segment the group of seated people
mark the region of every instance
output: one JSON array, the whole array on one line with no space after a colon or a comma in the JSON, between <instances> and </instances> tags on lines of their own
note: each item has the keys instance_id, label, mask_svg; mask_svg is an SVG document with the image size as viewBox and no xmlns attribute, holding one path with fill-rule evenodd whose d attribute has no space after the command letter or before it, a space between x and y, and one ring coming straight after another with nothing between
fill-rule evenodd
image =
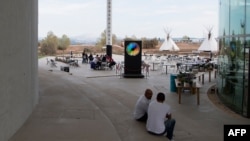
<instances>
[{"instance_id":1,"label":"group of seated people","mask_svg":"<svg viewBox=\"0 0 250 141\"><path fill-rule=\"evenodd\" d=\"M102 69L102 64L104 63L105 65L105 62L107 66L111 69L112 69L115 64L116 66L116 63L113 59L113 58L107 55L100 55L99 57L98 53L90 63L90 67L95 70L100 69Z\"/></svg>"},{"instance_id":2,"label":"group of seated people","mask_svg":"<svg viewBox=\"0 0 250 141\"><path fill-rule=\"evenodd\" d=\"M167 140L169 141L173 141L175 124L176 124L176 120L172 117L172 111L170 106L166 101L166 97L164 93L160 92L153 98L153 91L150 89L146 89L144 93L137 100L135 104L135 106L133 114L134 119L145 124L146 131L150 134L158 136L166 136Z\"/></svg>"}]
</instances>

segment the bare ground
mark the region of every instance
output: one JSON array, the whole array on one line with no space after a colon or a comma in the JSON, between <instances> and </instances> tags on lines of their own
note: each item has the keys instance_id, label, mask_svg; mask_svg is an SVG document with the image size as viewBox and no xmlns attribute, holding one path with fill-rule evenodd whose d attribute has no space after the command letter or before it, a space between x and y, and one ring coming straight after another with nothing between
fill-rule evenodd
<instances>
[{"instance_id":1,"label":"bare ground","mask_svg":"<svg viewBox=\"0 0 250 141\"><path fill-rule=\"evenodd\" d=\"M213 104L218 108L223 111L224 111L230 115L234 117L242 117L242 116L236 113L222 103L222 102L219 98L217 94L215 89L214 89L215 87L214 86L210 88L207 93L208 97Z\"/></svg>"},{"instance_id":2,"label":"bare ground","mask_svg":"<svg viewBox=\"0 0 250 141\"><path fill-rule=\"evenodd\" d=\"M177 45L180 49L180 51L170 51L172 52L166 51L159 51L160 45L162 44L160 44L153 49L142 49L142 53L149 54L160 54L164 55L172 53L170 54L189 54L193 51L197 51L201 43L190 43L182 42L180 43L176 43ZM84 49L87 53L94 53L92 54L101 53L105 53L106 51L106 50L100 47L98 47L87 45L71 45L71 46L67 48L64 52L65 53L69 53L71 51L76 54L81 53L82 53ZM112 52L115 54L121 54L121 56L124 52L124 48L118 45L113 45L112 48ZM205 52L203 52L198 55L202 56L208 56L209 54ZM63 52L61 51L57 51L57 54L62 54Z\"/></svg>"}]
</instances>

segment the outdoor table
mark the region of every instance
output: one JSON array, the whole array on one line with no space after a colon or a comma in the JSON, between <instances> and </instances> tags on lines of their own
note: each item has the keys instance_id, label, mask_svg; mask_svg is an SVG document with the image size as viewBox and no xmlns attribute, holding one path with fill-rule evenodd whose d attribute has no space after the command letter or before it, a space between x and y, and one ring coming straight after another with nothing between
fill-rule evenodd
<instances>
[{"instance_id":1,"label":"outdoor table","mask_svg":"<svg viewBox=\"0 0 250 141\"><path fill-rule=\"evenodd\" d=\"M204 84L204 77L205 73L203 72L197 72L199 73L195 74L196 78L198 77L199 82L202 78L202 84Z\"/></svg>"},{"instance_id":2,"label":"outdoor table","mask_svg":"<svg viewBox=\"0 0 250 141\"><path fill-rule=\"evenodd\" d=\"M199 63L194 62L191 62L187 63L183 63L184 66L185 64L185 71L187 71L187 67L192 67L194 65L198 65Z\"/></svg>"},{"instance_id":3,"label":"outdoor table","mask_svg":"<svg viewBox=\"0 0 250 141\"><path fill-rule=\"evenodd\" d=\"M211 82L211 71L213 70L208 70L209 74L209 82Z\"/></svg>"},{"instance_id":4,"label":"outdoor table","mask_svg":"<svg viewBox=\"0 0 250 141\"><path fill-rule=\"evenodd\" d=\"M155 64L160 64L160 62L159 61L155 61L151 63L153 64L152 71L155 71Z\"/></svg>"},{"instance_id":5,"label":"outdoor table","mask_svg":"<svg viewBox=\"0 0 250 141\"><path fill-rule=\"evenodd\" d=\"M173 64L164 64L164 65L166 68L166 73L167 75L167 70L168 66L172 66L175 67L175 65Z\"/></svg>"},{"instance_id":6,"label":"outdoor table","mask_svg":"<svg viewBox=\"0 0 250 141\"><path fill-rule=\"evenodd\" d=\"M211 82L211 74L213 70L208 70L209 76L209 82ZM217 70L214 70L214 78L216 78L216 76Z\"/></svg>"},{"instance_id":7,"label":"outdoor table","mask_svg":"<svg viewBox=\"0 0 250 141\"><path fill-rule=\"evenodd\" d=\"M194 95L196 92L197 96L197 105L200 105L200 97L199 90L201 87L202 86L198 83L197 82L195 86L184 86L183 84L183 86L179 83L182 83L177 79L175 79L175 83L177 88L178 99L178 103L181 104L181 98L182 90L183 88L187 88L191 89L191 91ZM194 90L193 89L195 89L195 93Z\"/></svg>"},{"instance_id":8,"label":"outdoor table","mask_svg":"<svg viewBox=\"0 0 250 141\"><path fill-rule=\"evenodd\" d=\"M214 78L216 78L217 74L217 69L215 69L214 72Z\"/></svg>"}]
</instances>

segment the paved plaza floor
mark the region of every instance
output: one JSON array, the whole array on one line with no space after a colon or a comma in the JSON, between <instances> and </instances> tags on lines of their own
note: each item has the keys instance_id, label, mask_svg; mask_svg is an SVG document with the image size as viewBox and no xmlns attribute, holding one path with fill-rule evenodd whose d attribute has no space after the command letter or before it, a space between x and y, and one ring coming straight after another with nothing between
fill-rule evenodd
<instances>
[{"instance_id":1,"label":"paved plaza floor","mask_svg":"<svg viewBox=\"0 0 250 141\"><path fill-rule=\"evenodd\" d=\"M189 93L182 93L182 103L178 105L178 95L170 90L170 71L167 75L158 70L149 72L149 77L145 78L124 78L117 75L115 70L91 70L89 64L80 64L80 67L75 68L71 68L69 73L60 70L60 66L66 65L57 61L57 68L51 68L46 62L46 57L39 60L38 72L39 78L39 102L30 117L9 141L100 141L104 140L109 141L166 141L167 137L160 137L151 135L146 132L145 125L134 120L132 114L134 109L135 103L139 96L143 94L146 88L152 89L154 94L153 99L158 92L163 92L166 96L166 102L172 107L172 117L176 119L176 124L174 132L174 141L223 141L223 126L226 124L250 124L250 119L249 119L229 113L217 107L208 97L207 92L211 86L215 85L215 80L212 74L212 81L208 83L208 73L205 74L205 82L200 91L200 106L196 102L196 96Z\"/></svg>"}]
</instances>

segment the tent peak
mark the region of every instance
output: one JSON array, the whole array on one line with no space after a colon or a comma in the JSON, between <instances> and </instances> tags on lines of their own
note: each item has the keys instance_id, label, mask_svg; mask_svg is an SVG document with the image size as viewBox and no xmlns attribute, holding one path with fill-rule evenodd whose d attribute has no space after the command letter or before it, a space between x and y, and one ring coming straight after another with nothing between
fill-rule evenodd
<instances>
[{"instance_id":1,"label":"tent peak","mask_svg":"<svg viewBox=\"0 0 250 141\"><path fill-rule=\"evenodd\" d=\"M170 38L170 34L172 30L169 28L165 29L167 28L164 28L164 32L166 33L166 39L169 40Z\"/></svg>"},{"instance_id":2,"label":"tent peak","mask_svg":"<svg viewBox=\"0 0 250 141\"><path fill-rule=\"evenodd\" d=\"M207 27L208 34L207 38L208 36L208 40L210 40L212 35L212 31L213 27Z\"/></svg>"},{"instance_id":3,"label":"tent peak","mask_svg":"<svg viewBox=\"0 0 250 141\"><path fill-rule=\"evenodd\" d=\"M209 51L214 52L218 51L218 44L216 40L214 39L216 38L212 38L212 27L208 28L207 27L208 33L207 39L206 37L205 39L202 43L198 49L198 51Z\"/></svg>"},{"instance_id":4,"label":"tent peak","mask_svg":"<svg viewBox=\"0 0 250 141\"><path fill-rule=\"evenodd\" d=\"M175 51L179 51L180 49L179 48L171 38L170 35L171 30L168 29L168 30L164 28L165 33L167 34L166 37L166 38L163 43L159 49L160 51L164 50Z\"/></svg>"}]
</instances>

